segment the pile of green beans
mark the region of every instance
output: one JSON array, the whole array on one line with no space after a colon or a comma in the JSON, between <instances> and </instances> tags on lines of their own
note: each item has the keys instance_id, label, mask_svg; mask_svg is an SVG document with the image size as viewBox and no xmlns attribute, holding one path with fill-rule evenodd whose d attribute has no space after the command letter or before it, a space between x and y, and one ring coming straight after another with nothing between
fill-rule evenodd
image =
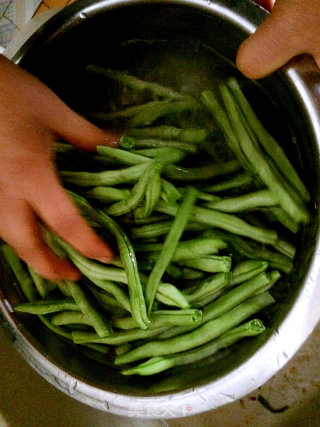
<instances>
[{"instance_id":1,"label":"pile of green beans","mask_svg":"<svg viewBox=\"0 0 320 427\"><path fill-rule=\"evenodd\" d=\"M36 315L46 328L77 346L86 346L103 356L125 375L151 375L209 357L220 350L265 331L263 309L276 302L273 293L274 286L293 270L296 236L299 229L310 221L309 193L282 149L260 122L235 79L219 83L216 92L204 90L199 99L153 82L144 81L125 73L90 64L87 70L92 79L98 74L108 85L112 80L124 90L139 94L145 101L112 111L87 112L100 125L120 125L123 132L118 149L98 145L96 155L89 154L60 141L56 147L56 160L60 176L67 191L83 215L99 234L115 247L116 258L108 265L84 257L66 242L47 229L43 228L43 236L48 246L60 256L69 258L83 275L77 283L64 280L48 281L22 262L8 245L2 246L1 253L12 269L24 300L15 307L16 312ZM225 159L216 157L213 147L224 141Z\"/></svg>"}]
</instances>

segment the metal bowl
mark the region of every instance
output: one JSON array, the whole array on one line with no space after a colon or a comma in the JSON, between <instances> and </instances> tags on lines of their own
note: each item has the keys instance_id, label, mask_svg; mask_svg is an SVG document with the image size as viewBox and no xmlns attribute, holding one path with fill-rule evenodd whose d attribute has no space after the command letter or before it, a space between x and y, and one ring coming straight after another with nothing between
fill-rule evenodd
<instances>
[{"instance_id":1,"label":"metal bowl","mask_svg":"<svg viewBox=\"0 0 320 427\"><path fill-rule=\"evenodd\" d=\"M281 141L311 192L313 221L298 237L298 249L293 273L281 283L279 302L265 314L264 320L269 328L266 333L235 348L230 356L189 367L169 375L160 375L155 378L136 378L124 377L111 367L92 360L67 343L49 333L32 317L16 315L12 309L20 299L12 278L5 267L1 268L0 306L4 321L12 335L13 344L34 369L56 387L78 400L99 409L121 415L146 418L171 418L192 415L225 405L253 391L277 373L294 354L312 332L320 317L319 263L320 259L318 206L319 200L319 149L320 133L319 100L320 76L311 58L300 58L289 66L256 84L242 80L260 116ZM71 106L80 112L96 101L97 92L103 97L118 95L113 88L97 88L88 80L84 70L86 62L97 61L111 67L127 69L143 77L148 77L195 94L221 76L231 73L241 78L233 64L239 44L266 18L266 12L249 0L143 0L118 0L94 1L80 0L60 12L36 32L24 45L13 60L40 78ZM150 386L156 381L159 394L149 393Z\"/></svg>"}]
</instances>

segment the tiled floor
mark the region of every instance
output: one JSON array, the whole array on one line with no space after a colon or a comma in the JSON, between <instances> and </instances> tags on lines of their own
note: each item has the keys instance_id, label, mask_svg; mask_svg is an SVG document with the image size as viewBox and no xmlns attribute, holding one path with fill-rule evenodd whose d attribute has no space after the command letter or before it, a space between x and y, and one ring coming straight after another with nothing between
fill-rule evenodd
<instances>
[{"instance_id":1,"label":"tiled floor","mask_svg":"<svg viewBox=\"0 0 320 427\"><path fill-rule=\"evenodd\" d=\"M36 14L43 12L52 8L62 8L72 3L77 0L47 0L43 1L39 0L0 0L0 47L5 48L10 42L21 28Z\"/></svg>"}]
</instances>

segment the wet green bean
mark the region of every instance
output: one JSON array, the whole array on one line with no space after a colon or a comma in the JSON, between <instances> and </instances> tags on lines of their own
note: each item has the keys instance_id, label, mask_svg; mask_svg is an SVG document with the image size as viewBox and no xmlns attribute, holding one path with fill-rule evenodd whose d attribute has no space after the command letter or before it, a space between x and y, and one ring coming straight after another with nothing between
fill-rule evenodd
<instances>
[{"instance_id":1,"label":"wet green bean","mask_svg":"<svg viewBox=\"0 0 320 427\"><path fill-rule=\"evenodd\" d=\"M69 290L77 305L81 311L86 317L100 338L109 335L112 331L105 318L96 310L87 297L83 291L77 283L70 281L66 281Z\"/></svg>"},{"instance_id":2,"label":"wet green bean","mask_svg":"<svg viewBox=\"0 0 320 427\"><path fill-rule=\"evenodd\" d=\"M141 138L160 138L168 140L174 139L186 142L194 143L198 143L202 142L207 138L208 132L203 128L179 128L172 126L164 125L159 126L150 127L142 128L134 128L130 129L129 134L131 136Z\"/></svg>"},{"instance_id":3,"label":"wet green bean","mask_svg":"<svg viewBox=\"0 0 320 427\"><path fill-rule=\"evenodd\" d=\"M198 258L191 258L183 259L177 262L179 266L180 265L195 269L196 269L210 273L223 272L229 272L231 268L231 256L208 255L206 256L202 256Z\"/></svg>"},{"instance_id":4,"label":"wet green bean","mask_svg":"<svg viewBox=\"0 0 320 427\"><path fill-rule=\"evenodd\" d=\"M169 339L164 339L156 341L151 341L115 358L115 365L132 362L149 357L166 355L184 351L204 344L220 336L232 328L238 325L251 316L270 304L274 303L273 297L267 292L251 298L221 316L202 325L198 328L188 333Z\"/></svg>"},{"instance_id":5,"label":"wet green bean","mask_svg":"<svg viewBox=\"0 0 320 427\"><path fill-rule=\"evenodd\" d=\"M200 325L202 321L202 312L197 309L184 309L180 310L157 310L153 311L150 320L150 328L157 328L165 326L173 326L182 325L180 326ZM120 329L133 329L138 327L137 323L130 317L114 319L113 324L116 327Z\"/></svg>"},{"instance_id":6,"label":"wet green bean","mask_svg":"<svg viewBox=\"0 0 320 427\"><path fill-rule=\"evenodd\" d=\"M122 169L114 170L110 170L99 172L82 172L60 171L59 174L64 182L80 186L88 187L93 186L104 186L117 185L119 184L136 182L148 167L149 162L144 162L139 164Z\"/></svg>"},{"instance_id":7,"label":"wet green bean","mask_svg":"<svg viewBox=\"0 0 320 427\"><path fill-rule=\"evenodd\" d=\"M241 167L238 160L231 160L226 162L217 164L211 164L200 166L196 168L189 168L176 165L169 165L165 167L164 172L164 176L170 179L191 182L196 181L207 180L211 178L235 172L239 171Z\"/></svg>"},{"instance_id":8,"label":"wet green bean","mask_svg":"<svg viewBox=\"0 0 320 427\"><path fill-rule=\"evenodd\" d=\"M134 367L123 370L122 374L127 375L131 375L135 374L140 375L151 375L162 372L176 366L186 365L207 358L222 349L230 346L242 339L246 337L250 337L258 335L265 331L265 328L261 320L255 319L233 328L216 339L195 349L179 353L166 356L156 356Z\"/></svg>"},{"instance_id":9,"label":"wet green bean","mask_svg":"<svg viewBox=\"0 0 320 427\"><path fill-rule=\"evenodd\" d=\"M15 308L16 311L21 312L38 315L42 315L47 314L68 310L75 311L79 311L80 307L77 304L73 298L65 298L67 299L52 300L54 299L40 300L31 302L27 302L18 304Z\"/></svg>"},{"instance_id":10,"label":"wet green bean","mask_svg":"<svg viewBox=\"0 0 320 427\"><path fill-rule=\"evenodd\" d=\"M166 237L159 257L149 277L146 287L146 297L148 312L150 313L152 309L153 300L162 277L169 263L179 241L183 233L190 216L197 194L197 190L190 188L182 200L181 205L177 208L177 212L170 229Z\"/></svg>"}]
</instances>

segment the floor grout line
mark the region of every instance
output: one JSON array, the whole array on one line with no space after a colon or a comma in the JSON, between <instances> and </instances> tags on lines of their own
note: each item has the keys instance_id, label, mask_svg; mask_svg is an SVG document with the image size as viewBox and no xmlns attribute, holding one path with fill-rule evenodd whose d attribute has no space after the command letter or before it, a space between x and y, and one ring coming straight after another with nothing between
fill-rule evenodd
<instances>
[{"instance_id":1,"label":"floor grout line","mask_svg":"<svg viewBox=\"0 0 320 427\"><path fill-rule=\"evenodd\" d=\"M4 11L0 17L0 19L4 17L5 17L5 15L7 11L13 0L11 0L7 5L4 10Z\"/></svg>"}]
</instances>

